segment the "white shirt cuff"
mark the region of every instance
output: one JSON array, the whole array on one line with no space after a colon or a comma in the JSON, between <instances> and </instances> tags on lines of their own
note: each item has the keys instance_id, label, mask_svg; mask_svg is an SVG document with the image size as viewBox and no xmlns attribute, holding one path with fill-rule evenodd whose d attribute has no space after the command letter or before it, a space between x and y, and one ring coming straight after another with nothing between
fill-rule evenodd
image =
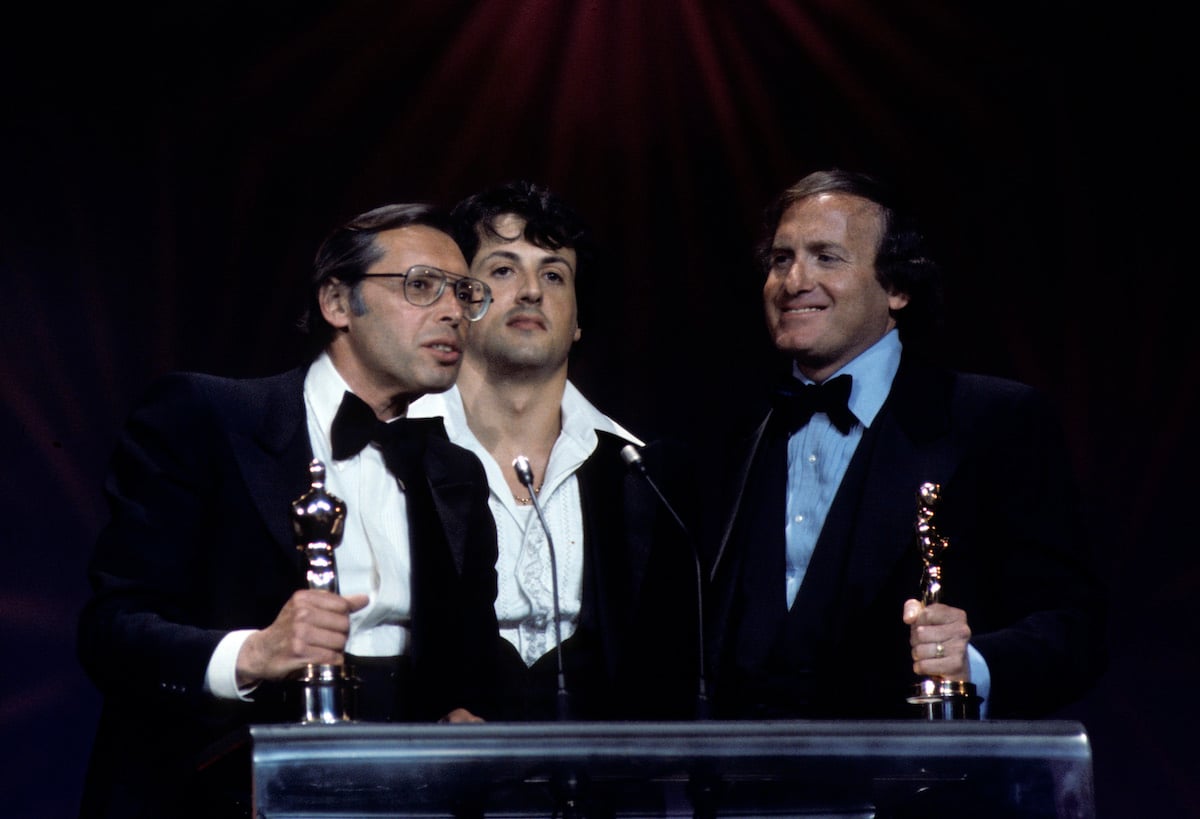
<instances>
[{"instance_id":1,"label":"white shirt cuff","mask_svg":"<svg viewBox=\"0 0 1200 819\"><path fill-rule=\"evenodd\" d=\"M235 699L247 701L252 699L249 695L257 688L257 684L242 688L238 688L236 669L237 659L244 642L255 631L249 629L232 631L223 638L215 649L207 667L205 678L205 689L216 697L224 699Z\"/></svg>"}]
</instances>

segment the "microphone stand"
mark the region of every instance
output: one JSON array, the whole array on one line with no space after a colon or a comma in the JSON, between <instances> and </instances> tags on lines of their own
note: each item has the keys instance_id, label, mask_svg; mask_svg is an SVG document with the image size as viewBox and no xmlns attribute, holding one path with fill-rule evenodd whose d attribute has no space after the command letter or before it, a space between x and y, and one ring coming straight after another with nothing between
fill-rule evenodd
<instances>
[{"instance_id":1,"label":"microphone stand","mask_svg":"<svg viewBox=\"0 0 1200 819\"><path fill-rule=\"evenodd\" d=\"M707 693L704 624L703 593L703 571L698 551L688 529L681 518L649 475L641 455L633 445L626 445L620 452L622 459L631 470L641 476L673 518L685 536L689 545L695 568L698 638L698 685L696 701L696 718L703 720L710 718L710 707Z\"/></svg>"},{"instance_id":2,"label":"microphone stand","mask_svg":"<svg viewBox=\"0 0 1200 819\"><path fill-rule=\"evenodd\" d=\"M519 480L529 493L529 497L547 540L551 566L553 612L556 643L555 650L557 666L556 721L563 722L570 720L570 701L566 683L562 646L561 613L556 555L551 533L535 490L533 474L528 458L522 454L513 460L513 467ZM579 782L574 772L568 771L563 775L555 778L555 788L560 794L562 819L575 819L579 816L578 807Z\"/></svg>"},{"instance_id":3,"label":"microphone stand","mask_svg":"<svg viewBox=\"0 0 1200 819\"><path fill-rule=\"evenodd\" d=\"M639 452L633 445L626 445L619 453L629 469L639 475L647 484L678 525L688 542L695 566L698 634L698 685L696 705L696 719L707 720L711 715L707 693L706 676L703 594L703 571L697 547L686 525L650 476ZM706 764L702 763L700 769L692 771L687 791L693 806L693 819L713 819L716 815L716 777Z\"/></svg>"}]
</instances>

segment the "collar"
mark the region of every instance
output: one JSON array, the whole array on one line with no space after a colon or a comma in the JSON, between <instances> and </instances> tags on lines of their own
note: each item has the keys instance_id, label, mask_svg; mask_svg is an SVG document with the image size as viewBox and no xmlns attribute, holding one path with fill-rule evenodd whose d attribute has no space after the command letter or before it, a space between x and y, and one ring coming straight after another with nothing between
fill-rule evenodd
<instances>
[{"instance_id":1,"label":"collar","mask_svg":"<svg viewBox=\"0 0 1200 819\"><path fill-rule=\"evenodd\" d=\"M561 404L562 422L562 434L575 442L586 452L594 450L598 440L596 431L608 432L638 446L644 446L642 441L615 421L602 413L568 380L565 387ZM447 433L451 440L475 440L467 424L461 393L456 384L443 393L423 395L409 405L408 417L428 417L440 415L444 418Z\"/></svg>"},{"instance_id":2,"label":"collar","mask_svg":"<svg viewBox=\"0 0 1200 819\"><path fill-rule=\"evenodd\" d=\"M602 413L568 380L565 386L562 404L563 426L563 434L575 440L588 452L594 450L598 440L596 431L604 431L617 436L639 447L646 445L642 441L618 423Z\"/></svg>"},{"instance_id":3,"label":"collar","mask_svg":"<svg viewBox=\"0 0 1200 819\"><path fill-rule=\"evenodd\" d=\"M830 376L830 380L842 374L851 374L853 381L852 389L848 404L851 411L865 427L869 427L879 412L888 395L899 367L902 347L897 329L892 329L874 344ZM814 383L802 374L794 362L792 368L793 375L804 383Z\"/></svg>"},{"instance_id":4,"label":"collar","mask_svg":"<svg viewBox=\"0 0 1200 819\"><path fill-rule=\"evenodd\" d=\"M322 351L309 368L304 380L304 394L306 403L324 438L328 442L333 420L341 403L344 392L351 391L347 383L337 370L327 352Z\"/></svg>"}]
</instances>

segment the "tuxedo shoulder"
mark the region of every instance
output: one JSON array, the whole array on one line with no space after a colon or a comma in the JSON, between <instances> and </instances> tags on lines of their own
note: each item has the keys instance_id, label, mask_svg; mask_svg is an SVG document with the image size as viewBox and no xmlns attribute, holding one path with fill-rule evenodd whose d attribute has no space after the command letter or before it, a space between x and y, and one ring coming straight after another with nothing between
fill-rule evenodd
<instances>
[{"instance_id":1,"label":"tuxedo shoulder","mask_svg":"<svg viewBox=\"0 0 1200 819\"><path fill-rule=\"evenodd\" d=\"M639 445L634 445L626 438L609 432L597 430L599 441L596 455L628 466L624 453L625 447L633 447L646 468L657 474L664 470L675 472L689 469L694 456L695 448L690 442L667 436L654 437Z\"/></svg>"},{"instance_id":2,"label":"tuxedo shoulder","mask_svg":"<svg viewBox=\"0 0 1200 819\"><path fill-rule=\"evenodd\" d=\"M179 371L163 375L152 383L143 398L139 415L159 416L164 415L182 423L197 422L206 417L220 426L240 426L247 423L258 424L263 418L285 412L290 416L295 407L302 406L304 370L303 368L268 376L251 378L233 378L204 373Z\"/></svg>"},{"instance_id":3,"label":"tuxedo shoulder","mask_svg":"<svg viewBox=\"0 0 1200 819\"><path fill-rule=\"evenodd\" d=\"M148 393L151 397L181 394L189 394L207 398L215 402L243 400L266 394L273 394L292 386L302 387L305 368L298 368L281 373L257 377L237 378L199 372L177 371L166 373L151 383Z\"/></svg>"},{"instance_id":4,"label":"tuxedo shoulder","mask_svg":"<svg viewBox=\"0 0 1200 819\"><path fill-rule=\"evenodd\" d=\"M1000 396L1029 394L1037 392L1036 388L1028 384L1009 378L987 374L968 372L951 372L952 377L960 389L976 393Z\"/></svg>"},{"instance_id":5,"label":"tuxedo shoulder","mask_svg":"<svg viewBox=\"0 0 1200 819\"><path fill-rule=\"evenodd\" d=\"M440 435L431 433L427 440L427 454L448 471L467 475L473 479L481 479L486 485L486 474L482 463L476 454L469 449L449 439L444 433ZM437 418L438 423L442 420Z\"/></svg>"},{"instance_id":6,"label":"tuxedo shoulder","mask_svg":"<svg viewBox=\"0 0 1200 819\"><path fill-rule=\"evenodd\" d=\"M953 377L949 406L952 425L974 436L980 436L1002 442L1024 437L1030 440L1046 441L1050 435L1061 435L1062 424L1058 409L1047 393L1035 387L1016 380L983 374L956 373Z\"/></svg>"},{"instance_id":7,"label":"tuxedo shoulder","mask_svg":"<svg viewBox=\"0 0 1200 819\"><path fill-rule=\"evenodd\" d=\"M1038 405L1043 406L1048 405L1049 399L1044 392L1028 384L1012 379L985 374L956 372L951 374L952 394L957 401L974 403L983 406L1013 407Z\"/></svg>"},{"instance_id":8,"label":"tuxedo shoulder","mask_svg":"<svg viewBox=\"0 0 1200 819\"><path fill-rule=\"evenodd\" d=\"M640 451L648 465L653 465L661 468L684 469L689 468L695 458L697 448L694 443L679 438L669 437L658 437L647 441Z\"/></svg>"}]
</instances>

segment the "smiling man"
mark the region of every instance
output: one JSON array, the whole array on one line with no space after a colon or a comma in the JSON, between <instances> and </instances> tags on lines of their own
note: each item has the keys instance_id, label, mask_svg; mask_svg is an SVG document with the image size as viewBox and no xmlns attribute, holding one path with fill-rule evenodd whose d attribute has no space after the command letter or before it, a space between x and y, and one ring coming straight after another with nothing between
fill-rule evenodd
<instances>
[{"instance_id":1,"label":"smiling man","mask_svg":"<svg viewBox=\"0 0 1200 819\"><path fill-rule=\"evenodd\" d=\"M920 236L883 183L865 175L836 171L812 173L788 189L767 210L760 256L765 276L762 294L767 330L789 369L776 390L774 407L740 453L729 498L731 509L720 527L713 573L717 602L711 653L717 664L716 709L723 717L890 718L920 715L907 701L919 676L973 682L989 717L1036 717L1079 697L1103 667L1102 602L1078 516L1064 439L1046 399L1027 386L994 378L952 372L933 365L928 354L940 307L940 275ZM942 601L925 607L917 599L923 564L916 536L918 488L928 481L942 486L937 522L946 542Z\"/></svg>"},{"instance_id":2,"label":"smiling man","mask_svg":"<svg viewBox=\"0 0 1200 819\"><path fill-rule=\"evenodd\" d=\"M112 517L100 536L90 570L94 594L79 619L80 661L105 697L83 804L82 816L250 816L248 763L213 766L209 748L252 723L299 722L305 710L295 678L309 665L347 665L360 681L351 715L363 721L474 721L486 714L495 638L496 546L483 471L474 456L449 442L439 422L405 420L408 404L422 394L448 389L460 370L467 325L487 314L491 291L472 277L443 214L422 205L390 205L364 213L331 234L317 251L306 324L317 352L310 365L276 376L243 380L177 373L158 382L134 413L118 447L107 486ZM306 560L294 541L291 505L310 488L309 463L316 457L326 466L326 489L346 504L342 541L335 554L339 591L308 588Z\"/></svg>"},{"instance_id":3,"label":"smiling man","mask_svg":"<svg viewBox=\"0 0 1200 819\"><path fill-rule=\"evenodd\" d=\"M519 181L470 196L453 209L457 235L474 276L487 283L496 295L492 312L469 328L464 364L455 389L416 401L410 414L443 416L451 440L476 453L485 466L499 539L497 616L506 671L500 690L507 719L690 717L696 704L698 610L693 554L683 533L637 477L629 474L619 453L626 445L642 446L638 438L594 407L568 379L569 352L581 336L576 287L578 276L598 276L589 235L577 214L546 188ZM665 445L646 449L647 466L663 471L678 462L663 456ZM518 477L511 464L520 455L530 460L534 496ZM559 688L557 644L561 632L564 687ZM535 512L534 499L542 508L552 536L548 538ZM555 618L555 565L559 619Z\"/></svg>"}]
</instances>

